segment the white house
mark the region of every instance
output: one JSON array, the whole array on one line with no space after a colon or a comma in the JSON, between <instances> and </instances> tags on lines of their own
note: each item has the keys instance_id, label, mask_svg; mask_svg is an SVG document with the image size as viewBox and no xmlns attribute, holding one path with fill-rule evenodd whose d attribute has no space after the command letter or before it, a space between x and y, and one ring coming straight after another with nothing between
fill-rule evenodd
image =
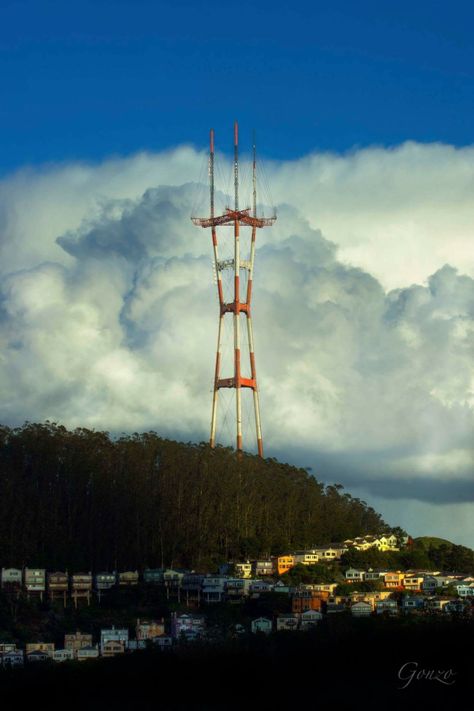
<instances>
[{"instance_id":1,"label":"white house","mask_svg":"<svg viewBox=\"0 0 474 711\"><path fill-rule=\"evenodd\" d=\"M315 627L323 618L323 616L321 612L314 610L307 610L301 614L300 619L300 630L307 630Z\"/></svg>"},{"instance_id":2,"label":"white house","mask_svg":"<svg viewBox=\"0 0 474 711\"><path fill-rule=\"evenodd\" d=\"M5 589L9 589L8 588L17 590L21 589L22 585L22 570L13 568L2 568L1 575L1 587Z\"/></svg>"},{"instance_id":3,"label":"white house","mask_svg":"<svg viewBox=\"0 0 474 711\"><path fill-rule=\"evenodd\" d=\"M251 621L251 629L252 633L260 632L266 634L271 633L272 629L272 620L267 618L261 617Z\"/></svg>"},{"instance_id":4,"label":"white house","mask_svg":"<svg viewBox=\"0 0 474 711\"><path fill-rule=\"evenodd\" d=\"M365 571L351 568L345 571L345 578L347 582L360 582L364 581L365 577Z\"/></svg>"},{"instance_id":5,"label":"white house","mask_svg":"<svg viewBox=\"0 0 474 711\"><path fill-rule=\"evenodd\" d=\"M369 603L360 601L351 605L351 612L352 616L357 617L366 617L371 615L372 611L372 605Z\"/></svg>"},{"instance_id":6,"label":"white house","mask_svg":"<svg viewBox=\"0 0 474 711\"><path fill-rule=\"evenodd\" d=\"M378 581L382 582L384 581L384 577L388 571L375 571L371 569L365 573L364 581L376 582Z\"/></svg>"},{"instance_id":7,"label":"white house","mask_svg":"<svg viewBox=\"0 0 474 711\"><path fill-rule=\"evenodd\" d=\"M53 661L58 662L70 661L74 659L74 653L72 649L56 649L53 654Z\"/></svg>"},{"instance_id":8,"label":"white house","mask_svg":"<svg viewBox=\"0 0 474 711\"><path fill-rule=\"evenodd\" d=\"M92 645L86 646L76 650L75 654L78 661L85 661L91 659L95 659L99 657L99 652L98 645L93 646Z\"/></svg>"}]
</instances>

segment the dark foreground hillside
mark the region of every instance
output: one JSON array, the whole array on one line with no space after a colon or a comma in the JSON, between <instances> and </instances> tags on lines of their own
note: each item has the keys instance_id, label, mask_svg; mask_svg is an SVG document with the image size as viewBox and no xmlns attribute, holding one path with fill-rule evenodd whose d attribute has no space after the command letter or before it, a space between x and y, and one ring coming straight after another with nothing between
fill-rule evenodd
<instances>
[{"instance_id":1,"label":"dark foreground hillside","mask_svg":"<svg viewBox=\"0 0 474 711\"><path fill-rule=\"evenodd\" d=\"M106 433L80 429L70 431L53 423L25 425L18 429L0 428L0 565L20 566L27 565L70 570L105 570L179 565L203 570L230 558L264 555L289 549L334 541L388 529L379 515L363 501L342 492L339 486L325 486L304 470L269 459L264 460L246 453L239 460L232 449L220 447L212 451L207 444L185 444L163 439L153 432L124 436L114 440Z\"/></svg>"},{"instance_id":2,"label":"dark foreground hillside","mask_svg":"<svg viewBox=\"0 0 474 711\"><path fill-rule=\"evenodd\" d=\"M34 701L37 708L102 710L107 709L231 710L244 708L250 711L284 708L321 709L324 702L328 708L401 709L419 708L414 704L421 701L432 709L451 708L453 703L467 699L473 690L471 641L474 629L472 620L382 620L377 618L354 620L341 616L337 619L327 620L312 633L278 633L268 637L252 637L211 647L193 645L173 653L143 652L121 658L35 668L0 674L2 701L13 700L21 708L26 708L26 701Z\"/></svg>"}]
</instances>

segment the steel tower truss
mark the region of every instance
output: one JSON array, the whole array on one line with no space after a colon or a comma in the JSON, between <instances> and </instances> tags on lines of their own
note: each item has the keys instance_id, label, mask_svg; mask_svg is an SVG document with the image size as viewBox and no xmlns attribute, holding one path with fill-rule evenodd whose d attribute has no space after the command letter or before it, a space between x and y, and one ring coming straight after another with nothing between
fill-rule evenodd
<instances>
[{"instance_id":1,"label":"steel tower truss","mask_svg":"<svg viewBox=\"0 0 474 711\"><path fill-rule=\"evenodd\" d=\"M276 217L265 218L257 216L256 149L253 145L252 182L253 203L252 208L239 209L239 162L238 123L234 122L234 161L233 166L234 188L234 206L225 208L224 214L215 215L214 150L214 129L210 130L209 176L210 188L210 216L205 218L191 217L193 223L204 228L211 228L214 259L217 276L217 285L219 304L219 320L211 421L210 446L215 447L219 389L224 388L235 388L236 414L236 450L241 451L243 447L242 436L242 388L252 389L258 454L263 457L263 444L261 426L259 397L256 372L251 307L252 287L257 229L272 225ZM234 371L232 377L221 377L222 343L225 314L232 314L233 320L234 350ZM234 259L219 260L217 230L220 226L233 226L234 244ZM250 366L250 378L241 377L241 314L245 314L248 338ZM232 269L234 273L234 298L232 302L225 303L221 272L226 269ZM241 260L240 227L251 227L250 250L250 259ZM240 284L241 270L247 270L248 274L245 301L241 301Z\"/></svg>"}]
</instances>

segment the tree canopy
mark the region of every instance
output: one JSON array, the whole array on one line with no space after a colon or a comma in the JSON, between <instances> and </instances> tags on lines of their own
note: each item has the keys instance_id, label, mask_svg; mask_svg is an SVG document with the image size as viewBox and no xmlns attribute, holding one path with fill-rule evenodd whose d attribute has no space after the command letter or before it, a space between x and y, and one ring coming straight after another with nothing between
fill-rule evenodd
<instances>
[{"instance_id":1,"label":"tree canopy","mask_svg":"<svg viewBox=\"0 0 474 711\"><path fill-rule=\"evenodd\" d=\"M340 485L325 485L305 470L284 463L247 454L238 457L232 448L219 447L212 449L206 444L181 443L162 438L154 432L138 433L112 438L108 433L79 428L71 431L55 423L29 424L17 428L0 427L0 565L40 565L50 568L77 570L119 569L164 566L184 566L206 571L222 561L270 554L387 530L382 517L364 502L341 491Z\"/></svg>"}]
</instances>

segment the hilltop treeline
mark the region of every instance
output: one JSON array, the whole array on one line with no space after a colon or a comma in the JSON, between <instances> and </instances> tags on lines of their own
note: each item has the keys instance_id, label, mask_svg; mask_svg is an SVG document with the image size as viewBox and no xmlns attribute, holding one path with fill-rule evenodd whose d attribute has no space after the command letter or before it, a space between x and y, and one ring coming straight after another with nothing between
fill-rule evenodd
<instances>
[{"instance_id":1,"label":"hilltop treeline","mask_svg":"<svg viewBox=\"0 0 474 711\"><path fill-rule=\"evenodd\" d=\"M206 444L184 444L161 438L154 432L129 435L114 439L106 433L81 428L71 431L54 423L28 424L16 429L0 427L0 565L38 565L51 569L88 570L106 570L180 565L202 570L228 559L262 555L388 530L382 518L364 502L345 493L339 485L325 486L306 471L277 461L245 454L239 459L231 448L210 449Z\"/></svg>"}]
</instances>

